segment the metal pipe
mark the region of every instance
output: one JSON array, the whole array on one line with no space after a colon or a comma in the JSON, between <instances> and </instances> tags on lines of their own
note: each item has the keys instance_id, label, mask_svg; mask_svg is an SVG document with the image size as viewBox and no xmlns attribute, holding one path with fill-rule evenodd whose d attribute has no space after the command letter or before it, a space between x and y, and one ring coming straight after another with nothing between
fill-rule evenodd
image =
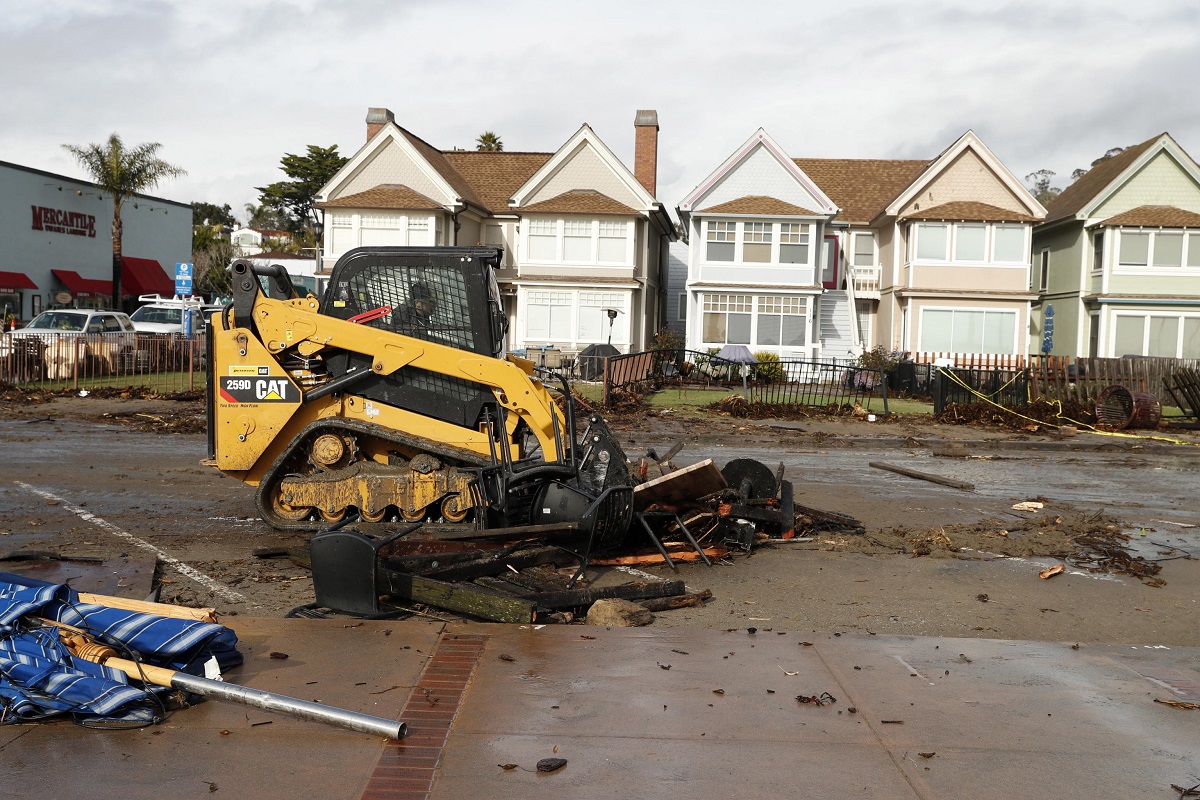
<instances>
[{"instance_id":1,"label":"metal pipe","mask_svg":"<svg viewBox=\"0 0 1200 800\"><path fill-rule=\"evenodd\" d=\"M406 723L373 716L238 685L202 678L177 671L171 678L171 687L180 689L204 696L238 703L307 720L325 723L372 735L377 735L392 739L403 739L407 731Z\"/></svg>"}]
</instances>

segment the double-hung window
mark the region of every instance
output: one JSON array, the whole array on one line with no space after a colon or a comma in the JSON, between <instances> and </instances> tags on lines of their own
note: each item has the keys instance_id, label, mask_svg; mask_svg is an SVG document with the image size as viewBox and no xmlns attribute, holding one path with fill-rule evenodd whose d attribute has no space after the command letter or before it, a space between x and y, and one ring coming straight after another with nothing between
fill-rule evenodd
<instances>
[{"instance_id":1,"label":"double-hung window","mask_svg":"<svg viewBox=\"0 0 1200 800\"><path fill-rule=\"evenodd\" d=\"M771 262L772 240L772 232L773 224L768 222L746 222L743 226L743 251L742 258L743 262L766 263Z\"/></svg>"},{"instance_id":2,"label":"double-hung window","mask_svg":"<svg viewBox=\"0 0 1200 800\"><path fill-rule=\"evenodd\" d=\"M592 250L592 220L568 218L564 222L564 245L563 258L565 262L579 262L590 263L594 261Z\"/></svg>"},{"instance_id":3,"label":"double-hung window","mask_svg":"<svg viewBox=\"0 0 1200 800\"><path fill-rule=\"evenodd\" d=\"M628 242L629 224L624 221L601 220L599 224L598 259L599 263L628 263Z\"/></svg>"},{"instance_id":4,"label":"double-hung window","mask_svg":"<svg viewBox=\"0 0 1200 800\"><path fill-rule=\"evenodd\" d=\"M753 304L751 295L707 294L703 297L703 339L705 343L716 344L750 344Z\"/></svg>"},{"instance_id":5,"label":"double-hung window","mask_svg":"<svg viewBox=\"0 0 1200 800\"><path fill-rule=\"evenodd\" d=\"M557 221L552 219L533 218L526 221L529 227L529 248L528 259L538 261L554 261L557 257Z\"/></svg>"},{"instance_id":6,"label":"double-hung window","mask_svg":"<svg viewBox=\"0 0 1200 800\"><path fill-rule=\"evenodd\" d=\"M801 223L780 223L779 264L809 264L809 247L810 235L808 231L809 226Z\"/></svg>"},{"instance_id":7,"label":"double-hung window","mask_svg":"<svg viewBox=\"0 0 1200 800\"><path fill-rule=\"evenodd\" d=\"M531 291L528 296L527 311L526 338L533 341L542 340L550 341L571 339L571 321L574 293L569 291Z\"/></svg>"},{"instance_id":8,"label":"double-hung window","mask_svg":"<svg viewBox=\"0 0 1200 800\"><path fill-rule=\"evenodd\" d=\"M706 239L706 260L710 262L732 262L735 256L736 222L728 221L715 221L711 220L707 222Z\"/></svg>"},{"instance_id":9,"label":"double-hung window","mask_svg":"<svg viewBox=\"0 0 1200 800\"><path fill-rule=\"evenodd\" d=\"M764 346L803 347L806 343L806 323L807 299L802 297L776 296L758 296L757 301L757 322L756 345Z\"/></svg>"},{"instance_id":10,"label":"double-hung window","mask_svg":"<svg viewBox=\"0 0 1200 800\"><path fill-rule=\"evenodd\" d=\"M874 235L870 233L853 233L852 238L852 267L871 267L876 266Z\"/></svg>"}]
</instances>

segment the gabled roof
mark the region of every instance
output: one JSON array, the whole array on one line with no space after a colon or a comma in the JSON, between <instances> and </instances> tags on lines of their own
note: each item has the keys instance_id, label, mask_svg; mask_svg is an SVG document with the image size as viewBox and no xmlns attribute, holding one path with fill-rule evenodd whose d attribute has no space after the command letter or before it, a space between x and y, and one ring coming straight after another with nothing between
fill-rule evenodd
<instances>
[{"instance_id":1,"label":"gabled roof","mask_svg":"<svg viewBox=\"0 0 1200 800\"><path fill-rule=\"evenodd\" d=\"M595 152L599 158L642 204L642 213L661 212L661 206L636 177L615 155L586 122L543 164L520 186L513 192L510 208L523 208L527 198L533 195L579 152L587 148Z\"/></svg>"},{"instance_id":2,"label":"gabled roof","mask_svg":"<svg viewBox=\"0 0 1200 800\"><path fill-rule=\"evenodd\" d=\"M543 201L522 207L521 212L580 214L618 215L640 215L638 211L595 190L587 189L583 190L573 190Z\"/></svg>"},{"instance_id":3,"label":"gabled roof","mask_svg":"<svg viewBox=\"0 0 1200 800\"><path fill-rule=\"evenodd\" d=\"M687 195L676 207L683 221L695 210L695 205L703 200L719 184L760 148L769 154L821 208L817 215L835 215L838 211L838 206L814 177L810 175L794 160L789 158L764 128L760 127L732 154Z\"/></svg>"},{"instance_id":4,"label":"gabled roof","mask_svg":"<svg viewBox=\"0 0 1200 800\"><path fill-rule=\"evenodd\" d=\"M1113 157L1096 165L1053 199L1048 206L1045 223L1051 222L1075 215L1089 205L1153 145L1169 135L1164 132L1142 143L1130 147Z\"/></svg>"},{"instance_id":5,"label":"gabled roof","mask_svg":"<svg viewBox=\"0 0 1200 800\"><path fill-rule=\"evenodd\" d=\"M423 210L441 209L443 205L405 186L397 184L383 184L364 191L325 202L316 204L319 208L362 208L385 209Z\"/></svg>"},{"instance_id":6,"label":"gabled roof","mask_svg":"<svg viewBox=\"0 0 1200 800\"><path fill-rule=\"evenodd\" d=\"M1036 221L1036 217L1001 208L985 203L970 201L955 201L924 209L905 215L904 219L915 220L963 221L998 222L1023 222Z\"/></svg>"},{"instance_id":7,"label":"gabled roof","mask_svg":"<svg viewBox=\"0 0 1200 800\"><path fill-rule=\"evenodd\" d=\"M444 151L443 156L474 188L484 207L495 215L510 212L509 201L516 192L535 173L551 159L553 154L548 153L493 151L456 151Z\"/></svg>"},{"instance_id":8,"label":"gabled roof","mask_svg":"<svg viewBox=\"0 0 1200 800\"><path fill-rule=\"evenodd\" d=\"M822 214L767 196L746 196L700 210L696 213L730 214L745 215L762 215L823 216Z\"/></svg>"},{"instance_id":9,"label":"gabled roof","mask_svg":"<svg viewBox=\"0 0 1200 800\"><path fill-rule=\"evenodd\" d=\"M1123 226L1187 228L1200 228L1200 214L1175 207L1147 205L1135 208L1105 220L1102 224L1108 226Z\"/></svg>"},{"instance_id":10,"label":"gabled roof","mask_svg":"<svg viewBox=\"0 0 1200 800\"><path fill-rule=\"evenodd\" d=\"M901 191L908 187L932 162L923 160L828 159L796 158L795 163L824 190L841 210L836 220L854 224L866 224L876 217Z\"/></svg>"},{"instance_id":11,"label":"gabled roof","mask_svg":"<svg viewBox=\"0 0 1200 800\"><path fill-rule=\"evenodd\" d=\"M1046 210L1019 180L1014 176L973 131L968 130L930 162L925 170L887 204L882 213L892 216L900 216L902 210L956 163L959 158L970 152L984 164L995 178L1029 211L1031 219L1040 220L1045 218Z\"/></svg>"},{"instance_id":12,"label":"gabled roof","mask_svg":"<svg viewBox=\"0 0 1200 800\"><path fill-rule=\"evenodd\" d=\"M454 190L461 199L478 206L483 207L483 203L473 187L446 158L444 153L400 126L395 126L422 156Z\"/></svg>"}]
</instances>

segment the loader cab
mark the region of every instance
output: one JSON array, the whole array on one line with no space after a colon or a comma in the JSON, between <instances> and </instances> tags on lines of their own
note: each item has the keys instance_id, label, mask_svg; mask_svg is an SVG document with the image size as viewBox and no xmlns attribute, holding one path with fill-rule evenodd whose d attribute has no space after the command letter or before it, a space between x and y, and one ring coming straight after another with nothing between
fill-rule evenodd
<instances>
[{"instance_id":1,"label":"loader cab","mask_svg":"<svg viewBox=\"0 0 1200 800\"><path fill-rule=\"evenodd\" d=\"M494 274L502 258L501 249L482 247L444 247L428 248L380 247L355 249L342 256L334 267L322 304L323 314L492 357L503 357L507 324Z\"/></svg>"},{"instance_id":2,"label":"loader cab","mask_svg":"<svg viewBox=\"0 0 1200 800\"><path fill-rule=\"evenodd\" d=\"M350 250L334 266L321 306L321 314L486 356L504 359L507 325L494 272L501 263L503 250L487 247L375 247ZM495 395L482 385L410 366L389 375L366 379L355 391L372 400L405 409L476 430L487 408L495 416ZM330 380L354 370L370 370L371 360L368 354L344 352L328 357Z\"/></svg>"}]
</instances>

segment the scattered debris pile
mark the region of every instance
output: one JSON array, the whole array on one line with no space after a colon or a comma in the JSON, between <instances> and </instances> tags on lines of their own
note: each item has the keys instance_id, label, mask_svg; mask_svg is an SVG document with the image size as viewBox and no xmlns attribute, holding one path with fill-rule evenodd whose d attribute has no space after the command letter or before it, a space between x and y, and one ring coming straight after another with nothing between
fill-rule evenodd
<instances>
[{"instance_id":1,"label":"scattered debris pile","mask_svg":"<svg viewBox=\"0 0 1200 800\"><path fill-rule=\"evenodd\" d=\"M483 530L453 525L413 524L399 529L384 524L368 527L386 532L382 539L367 535L352 526L316 535L307 550L278 548L256 551L259 557L283 555L312 570L316 602L292 613L303 616L321 615L327 609L367 616L415 613L435 616L442 612L508 623L569 623L584 615L598 601L624 601L615 605L626 624L646 624L653 612L702 604L712 596L709 591L689 592L681 580L646 580L644 574L631 582L611 583L620 573L591 569L602 566L668 565L674 570L680 561L702 561L709 566L734 554L745 554L764 541L796 538L823 532L863 534L863 525L851 517L795 504L790 482L784 480L782 464L776 472L753 459L734 459L719 471L710 459L678 470L669 463L678 447L660 459L652 450L635 468L645 480L633 489L634 518L630 529L617 546L594 552L580 534L577 523ZM651 467L660 474L649 480Z\"/></svg>"},{"instance_id":2,"label":"scattered debris pile","mask_svg":"<svg viewBox=\"0 0 1200 800\"><path fill-rule=\"evenodd\" d=\"M1035 432L1042 426L1057 428L1064 423L1081 423L1089 425L1095 424L1097 420L1094 408L1077 400L1071 399L1061 401L1037 398L1028 405L1012 410L987 403L947 403L942 412L935 418L937 422L948 424L994 426L1016 431L1026 431Z\"/></svg>"},{"instance_id":3,"label":"scattered debris pile","mask_svg":"<svg viewBox=\"0 0 1200 800\"><path fill-rule=\"evenodd\" d=\"M1057 559L1078 570L1129 575L1154 588L1166 584L1158 575L1162 567L1160 562L1189 556L1169 545L1146 544L1158 547L1159 560L1131 553L1131 537L1118 521L1101 513L1085 515L1065 504L1052 504L1039 497L1042 506L1024 519L996 520L926 529L890 528L859 537L826 536L818 538L812 546L841 551L908 554L912 557L936 557L985 560L1000 557ZM1016 505L1032 508L1036 503Z\"/></svg>"},{"instance_id":4,"label":"scattered debris pile","mask_svg":"<svg viewBox=\"0 0 1200 800\"><path fill-rule=\"evenodd\" d=\"M704 411L737 418L774 419L791 419L836 416L849 416L865 414L864 410L848 403L830 403L818 406L803 406L791 404L750 403L741 394L732 394L725 398L703 407Z\"/></svg>"}]
</instances>

